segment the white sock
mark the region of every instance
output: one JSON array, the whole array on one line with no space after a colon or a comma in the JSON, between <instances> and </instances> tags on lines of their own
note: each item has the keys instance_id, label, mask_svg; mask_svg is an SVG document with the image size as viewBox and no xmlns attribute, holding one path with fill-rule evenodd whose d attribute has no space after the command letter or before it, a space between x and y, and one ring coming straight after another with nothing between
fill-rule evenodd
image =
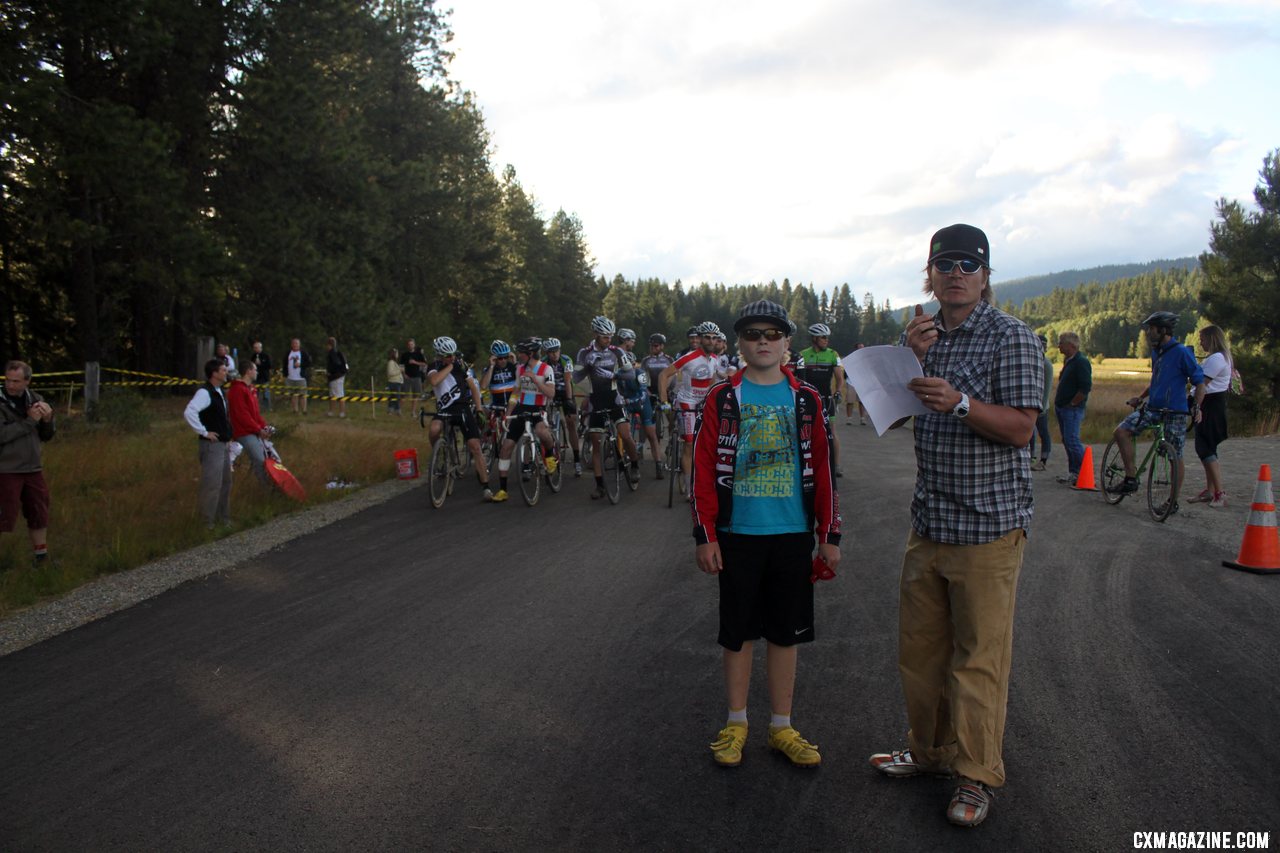
<instances>
[{"instance_id":1,"label":"white sock","mask_svg":"<svg viewBox=\"0 0 1280 853\"><path fill-rule=\"evenodd\" d=\"M732 723L735 722L746 724L747 720L747 714L745 706L744 708L737 710L730 709L728 715L727 721Z\"/></svg>"},{"instance_id":2,"label":"white sock","mask_svg":"<svg viewBox=\"0 0 1280 853\"><path fill-rule=\"evenodd\" d=\"M776 729L789 728L791 725L791 719L790 715L782 715L774 713L771 718L770 729Z\"/></svg>"}]
</instances>

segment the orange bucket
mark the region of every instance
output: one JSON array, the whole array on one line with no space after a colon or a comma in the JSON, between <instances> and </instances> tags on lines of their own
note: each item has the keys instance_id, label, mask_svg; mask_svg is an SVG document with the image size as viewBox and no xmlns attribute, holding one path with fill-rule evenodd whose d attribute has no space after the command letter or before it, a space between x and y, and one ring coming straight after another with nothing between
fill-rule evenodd
<instances>
[{"instance_id":1,"label":"orange bucket","mask_svg":"<svg viewBox=\"0 0 1280 853\"><path fill-rule=\"evenodd\" d=\"M403 480L415 479L419 477L417 454L415 449L394 450L394 456L396 465L397 477Z\"/></svg>"}]
</instances>

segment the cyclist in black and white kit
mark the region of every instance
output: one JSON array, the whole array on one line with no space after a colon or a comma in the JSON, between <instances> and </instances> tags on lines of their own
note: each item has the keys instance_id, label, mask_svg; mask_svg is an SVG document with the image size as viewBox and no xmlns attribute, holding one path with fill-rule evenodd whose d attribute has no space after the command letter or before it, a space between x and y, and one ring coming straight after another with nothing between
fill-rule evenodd
<instances>
[{"instance_id":1,"label":"cyclist in black and white kit","mask_svg":"<svg viewBox=\"0 0 1280 853\"><path fill-rule=\"evenodd\" d=\"M592 320L593 341L579 351L576 361L577 366L573 374L574 381L590 380L588 429L592 437L593 470L597 488L590 494L593 501L605 495L602 461L602 436L609 420L614 422L626 453L632 464L630 476L634 482L639 476L638 455L623 408L623 402L617 390L615 375L620 363L621 351L611 343L616 327L612 320L603 316L598 316Z\"/></svg>"},{"instance_id":2,"label":"cyclist in black and white kit","mask_svg":"<svg viewBox=\"0 0 1280 853\"><path fill-rule=\"evenodd\" d=\"M443 336L435 339L433 345L437 359L427 367L427 378L436 398L436 411L429 426L429 442L433 447L443 432L445 419L451 419L456 423L470 450L484 500L492 499L492 494L488 486L488 473L480 444L480 432L475 411L482 407L481 392L472 373L459 356L457 344L451 337Z\"/></svg>"}]
</instances>

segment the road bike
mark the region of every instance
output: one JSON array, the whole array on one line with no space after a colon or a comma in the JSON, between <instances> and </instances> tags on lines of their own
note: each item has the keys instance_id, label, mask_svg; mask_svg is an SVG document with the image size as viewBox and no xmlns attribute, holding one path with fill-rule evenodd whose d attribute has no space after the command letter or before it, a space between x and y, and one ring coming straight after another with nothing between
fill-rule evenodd
<instances>
[{"instance_id":1,"label":"road bike","mask_svg":"<svg viewBox=\"0 0 1280 853\"><path fill-rule=\"evenodd\" d=\"M659 423L665 420L669 421L669 430L670 436L666 446L664 461L668 479L668 508L672 508L674 504L674 498L678 479L680 492L684 494L686 489L681 464L681 459L683 444L683 436L680 430L680 422L675 409L669 409L664 416L659 418Z\"/></svg>"},{"instance_id":2,"label":"road bike","mask_svg":"<svg viewBox=\"0 0 1280 853\"><path fill-rule=\"evenodd\" d=\"M622 439L612 418L606 418L606 426L589 428L583 435L588 441L590 433L602 434L601 448L603 477L605 492L611 504L619 504L622 484L624 481L632 492L637 490L639 477L638 465L630 460L626 453ZM584 447L590 447L588 443L584 440Z\"/></svg>"},{"instance_id":3,"label":"road bike","mask_svg":"<svg viewBox=\"0 0 1280 853\"><path fill-rule=\"evenodd\" d=\"M1162 409L1148 408L1144 402L1138 409L1139 413L1159 415L1159 420L1148 430L1153 433L1152 439L1137 469L1135 477L1141 483L1144 472L1148 473L1146 487L1149 512L1155 521L1163 522L1178 509L1176 498L1180 486L1178 456L1174 444L1165 437L1165 422L1173 417L1186 417L1186 413ZM1129 493L1120 490L1126 475L1117 439L1113 438L1104 450L1101 463L1101 490L1104 500L1111 505L1120 503ZM1138 436L1134 435L1134 448L1136 457Z\"/></svg>"},{"instance_id":4,"label":"road bike","mask_svg":"<svg viewBox=\"0 0 1280 853\"><path fill-rule=\"evenodd\" d=\"M430 498L433 508L440 508L453 490L455 482L473 468L471 453L459 427L464 416L457 414L437 414L433 416L443 421L443 429L432 450L428 470ZM419 419L425 427L425 418Z\"/></svg>"},{"instance_id":5,"label":"road bike","mask_svg":"<svg viewBox=\"0 0 1280 853\"><path fill-rule=\"evenodd\" d=\"M505 436L505 408L490 406L482 429L480 441L482 456L486 464L486 470L492 472L493 466Z\"/></svg>"},{"instance_id":6,"label":"road bike","mask_svg":"<svg viewBox=\"0 0 1280 853\"><path fill-rule=\"evenodd\" d=\"M517 441L513 453L519 473L520 489L525 503L531 507L536 505L541 493L541 488L544 481L553 493L559 492L562 485L563 471L559 446L553 447L553 454L557 461L555 473L548 472L541 444L535 432L536 417L525 416L521 418L523 422L523 432Z\"/></svg>"}]
</instances>

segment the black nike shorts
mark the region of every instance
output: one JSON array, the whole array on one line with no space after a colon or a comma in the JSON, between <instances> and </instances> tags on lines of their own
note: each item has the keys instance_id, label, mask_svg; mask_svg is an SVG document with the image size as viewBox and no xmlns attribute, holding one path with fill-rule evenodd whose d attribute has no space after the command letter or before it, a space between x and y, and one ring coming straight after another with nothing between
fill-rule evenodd
<instances>
[{"instance_id":1,"label":"black nike shorts","mask_svg":"<svg viewBox=\"0 0 1280 853\"><path fill-rule=\"evenodd\" d=\"M745 535L719 531L718 536L724 569L719 573L720 603L719 644L732 651L739 651L745 642L763 638L779 647L814 641L814 586L810 579L815 538L811 532L767 535Z\"/></svg>"}]
</instances>

